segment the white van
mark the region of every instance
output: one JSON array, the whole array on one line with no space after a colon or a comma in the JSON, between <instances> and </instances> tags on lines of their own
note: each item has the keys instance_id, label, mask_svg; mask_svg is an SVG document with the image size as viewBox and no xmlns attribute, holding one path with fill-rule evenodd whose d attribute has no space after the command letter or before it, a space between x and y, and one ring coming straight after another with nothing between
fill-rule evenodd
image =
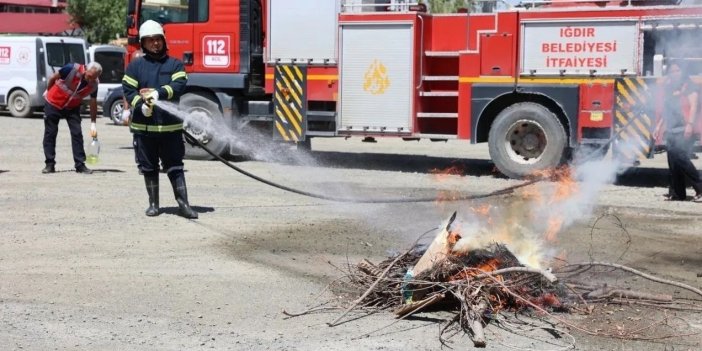
<instances>
[{"instance_id":1,"label":"white van","mask_svg":"<svg viewBox=\"0 0 702 351\"><path fill-rule=\"evenodd\" d=\"M93 45L88 48L88 52L89 62L97 62L102 66L103 71L99 78L100 83L98 89L98 94L97 98L98 106L102 106L108 90L121 86L121 82L125 71L125 57L127 52L125 48L119 46L109 45Z\"/></svg>"},{"instance_id":2,"label":"white van","mask_svg":"<svg viewBox=\"0 0 702 351\"><path fill-rule=\"evenodd\" d=\"M0 36L0 71L4 75L0 81L0 107L6 107L14 117L27 117L37 108L43 108L44 100L42 96L46 89L48 78L66 64L71 62L84 64L87 62L86 43L84 39L72 37L28 36Z\"/></svg>"}]
</instances>

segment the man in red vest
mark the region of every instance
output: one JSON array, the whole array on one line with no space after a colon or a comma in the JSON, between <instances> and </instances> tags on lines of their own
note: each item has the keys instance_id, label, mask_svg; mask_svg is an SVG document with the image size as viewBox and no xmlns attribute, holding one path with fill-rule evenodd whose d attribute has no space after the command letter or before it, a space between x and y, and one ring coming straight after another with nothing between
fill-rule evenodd
<instances>
[{"instance_id":1,"label":"man in red vest","mask_svg":"<svg viewBox=\"0 0 702 351\"><path fill-rule=\"evenodd\" d=\"M49 78L45 96L44 123L45 128L43 142L43 147L45 155L45 167L41 173L55 173L55 148L59 122L61 118L66 119L70 131L75 172L91 175L92 171L85 166L86 155L84 150L81 126L80 106L83 99L90 95L91 137L97 137L96 127L98 78L103 70L98 62L92 62L86 66L76 63L69 63Z\"/></svg>"}]
</instances>

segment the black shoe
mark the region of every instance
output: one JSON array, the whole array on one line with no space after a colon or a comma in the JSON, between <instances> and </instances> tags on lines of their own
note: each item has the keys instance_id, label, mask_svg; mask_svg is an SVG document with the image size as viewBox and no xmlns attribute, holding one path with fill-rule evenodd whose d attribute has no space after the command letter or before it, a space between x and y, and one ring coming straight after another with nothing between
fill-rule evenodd
<instances>
[{"instance_id":1,"label":"black shoe","mask_svg":"<svg viewBox=\"0 0 702 351\"><path fill-rule=\"evenodd\" d=\"M45 174L51 173L55 173L55 166L53 165L47 165L42 169L42 173Z\"/></svg>"},{"instance_id":2,"label":"black shoe","mask_svg":"<svg viewBox=\"0 0 702 351\"><path fill-rule=\"evenodd\" d=\"M75 171L78 173L88 174L92 174L93 172L92 170L87 167L84 164L77 167L76 167Z\"/></svg>"}]
</instances>

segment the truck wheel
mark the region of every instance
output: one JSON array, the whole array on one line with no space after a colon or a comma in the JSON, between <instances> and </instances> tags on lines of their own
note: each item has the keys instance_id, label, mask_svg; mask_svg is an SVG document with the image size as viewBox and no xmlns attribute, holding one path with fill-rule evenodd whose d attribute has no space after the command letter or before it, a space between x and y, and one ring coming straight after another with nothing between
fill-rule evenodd
<instances>
[{"instance_id":1,"label":"truck wheel","mask_svg":"<svg viewBox=\"0 0 702 351\"><path fill-rule=\"evenodd\" d=\"M219 108L219 104L203 94L195 93L186 93L180 100L180 108L186 112L188 116L184 122L184 129L189 133L197 140L218 155L222 154L225 149L228 145L226 133L222 135L214 135L214 131L221 131L224 126L223 116ZM205 160L214 159L209 153L196 144L192 144L186 139L186 148L185 153L187 158L192 159Z\"/></svg>"},{"instance_id":2,"label":"truck wheel","mask_svg":"<svg viewBox=\"0 0 702 351\"><path fill-rule=\"evenodd\" d=\"M561 163L567 140L565 130L555 114L540 104L529 102L523 102L512 105L499 113L489 132L489 153L497 168L505 175L511 178L521 178L539 170L556 167Z\"/></svg>"},{"instance_id":3,"label":"truck wheel","mask_svg":"<svg viewBox=\"0 0 702 351\"><path fill-rule=\"evenodd\" d=\"M15 90L10 94L8 102L8 108L10 112L14 117L18 117L22 118L27 117L31 115L33 111L32 107L30 106L30 102L29 95L23 90Z\"/></svg>"},{"instance_id":4,"label":"truck wheel","mask_svg":"<svg viewBox=\"0 0 702 351\"><path fill-rule=\"evenodd\" d=\"M122 99L120 98L121 99L117 99L111 104L110 109L110 115L112 122L116 125L123 125L122 116L125 107Z\"/></svg>"}]
</instances>

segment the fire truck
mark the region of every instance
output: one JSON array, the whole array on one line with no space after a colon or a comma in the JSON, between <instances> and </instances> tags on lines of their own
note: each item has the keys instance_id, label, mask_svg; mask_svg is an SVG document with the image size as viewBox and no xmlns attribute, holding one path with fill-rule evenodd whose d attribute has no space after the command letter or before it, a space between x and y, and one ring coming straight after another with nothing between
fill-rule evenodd
<instances>
[{"instance_id":1,"label":"fire truck","mask_svg":"<svg viewBox=\"0 0 702 351\"><path fill-rule=\"evenodd\" d=\"M222 122L234 130L253 126L277 139L308 145L311 137L357 137L367 140L381 137L440 140L459 139L475 143L488 142L491 157L499 171L510 177L519 177L563 163L577 148L588 147L605 149L616 136L619 152L633 158L649 153L656 114L649 106L656 103L650 88L663 73L666 59L687 59L693 74L698 74L702 47L695 42L702 37L702 6L679 5L680 0L624 1L587 1L583 0L525 1L519 6L507 6L504 1L476 1L470 9L452 14L432 14L425 4L386 0L129 0L127 22L130 53L139 49L138 26L149 18L163 23L170 55L183 60L189 77L187 93L180 99L182 107L203 111L213 121ZM186 124L185 128L201 142L217 152L233 152L225 142L211 137L206 128ZM204 151L189 144L188 157L208 158Z\"/></svg>"}]
</instances>

